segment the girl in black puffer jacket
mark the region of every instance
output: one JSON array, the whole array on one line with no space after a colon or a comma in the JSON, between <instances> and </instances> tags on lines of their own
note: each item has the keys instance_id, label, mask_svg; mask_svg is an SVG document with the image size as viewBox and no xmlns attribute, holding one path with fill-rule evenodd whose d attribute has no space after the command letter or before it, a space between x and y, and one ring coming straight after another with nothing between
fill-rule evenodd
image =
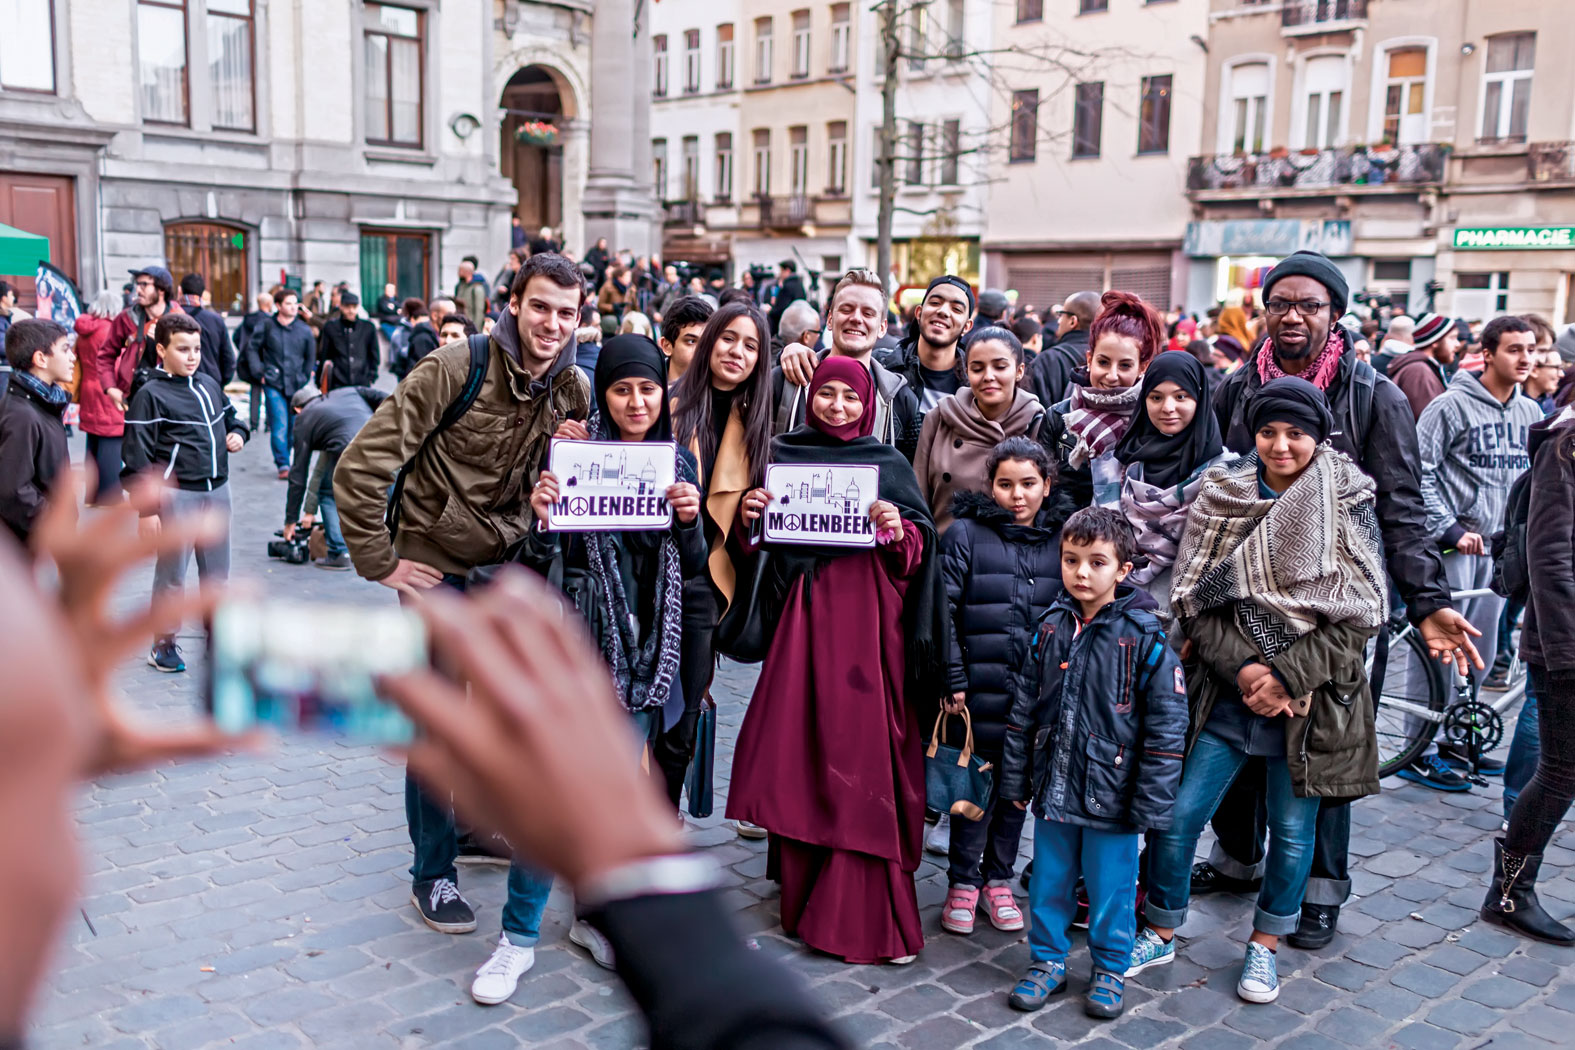
<instances>
[{"instance_id":1,"label":"girl in black puffer jacket","mask_svg":"<svg viewBox=\"0 0 1575 1050\"><path fill-rule=\"evenodd\" d=\"M1062 589L1059 562L1059 529L1073 508L1061 492L1050 493L1056 476L1048 453L1037 441L1015 436L995 445L987 462L990 493L958 491L953 506L954 523L941 540L941 566L948 594L953 627L949 658L951 699L946 709L960 713L965 704L973 723L976 753L999 768L1007 718L1029 659L1033 627ZM991 923L1002 930L1022 930L1023 920L1009 887L1026 814L1012 805L996 805L992 802L979 822L955 819L951 823L949 891L942 918L942 927L959 935L972 932L982 890ZM952 719L955 743L961 744L960 729Z\"/></svg>"}]
</instances>

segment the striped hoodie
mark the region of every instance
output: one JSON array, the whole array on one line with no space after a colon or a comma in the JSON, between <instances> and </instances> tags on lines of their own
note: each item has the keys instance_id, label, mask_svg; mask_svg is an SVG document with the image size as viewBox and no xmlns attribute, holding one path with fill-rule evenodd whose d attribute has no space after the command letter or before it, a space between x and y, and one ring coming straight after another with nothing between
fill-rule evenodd
<instances>
[{"instance_id":1,"label":"striped hoodie","mask_svg":"<svg viewBox=\"0 0 1575 1050\"><path fill-rule=\"evenodd\" d=\"M1518 389L1504 404L1487 390L1474 372L1457 371L1445 392L1426 406L1417 423L1427 535L1445 549L1453 547L1465 532L1476 532L1485 538L1501 528L1509 487L1531 465L1527 449L1528 427L1542 419L1542 410Z\"/></svg>"}]
</instances>

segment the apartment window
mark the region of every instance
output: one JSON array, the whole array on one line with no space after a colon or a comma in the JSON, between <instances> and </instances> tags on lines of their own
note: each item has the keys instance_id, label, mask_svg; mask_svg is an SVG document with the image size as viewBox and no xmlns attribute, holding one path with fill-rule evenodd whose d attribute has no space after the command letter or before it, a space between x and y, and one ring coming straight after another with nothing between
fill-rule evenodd
<instances>
[{"instance_id":1,"label":"apartment window","mask_svg":"<svg viewBox=\"0 0 1575 1050\"><path fill-rule=\"evenodd\" d=\"M1232 152L1256 154L1263 151L1268 110L1269 70L1267 63L1243 63L1230 68L1231 109L1232 131L1231 148Z\"/></svg>"},{"instance_id":2,"label":"apartment window","mask_svg":"<svg viewBox=\"0 0 1575 1050\"><path fill-rule=\"evenodd\" d=\"M956 59L962 56L964 49L964 0L946 0L946 23L947 39L944 52L948 58Z\"/></svg>"},{"instance_id":3,"label":"apartment window","mask_svg":"<svg viewBox=\"0 0 1575 1050\"><path fill-rule=\"evenodd\" d=\"M658 200L667 200L667 191L668 159L667 150L667 140L664 138L652 140L653 174L653 182L656 196Z\"/></svg>"},{"instance_id":4,"label":"apartment window","mask_svg":"<svg viewBox=\"0 0 1575 1050\"><path fill-rule=\"evenodd\" d=\"M810 70L810 55L811 33L810 11L800 10L792 13L792 62L790 77L797 79L808 78Z\"/></svg>"},{"instance_id":5,"label":"apartment window","mask_svg":"<svg viewBox=\"0 0 1575 1050\"><path fill-rule=\"evenodd\" d=\"M1032 162L1036 156L1038 91L1034 90L1013 91L1011 107L1011 119L1009 141L1009 162Z\"/></svg>"},{"instance_id":6,"label":"apartment window","mask_svg":"<svg viewBox=\"0 0 1575 1050\"><path fill-rule=\"evenodd\" d=\"M682 188L681 199L687 201L697 200L699 196L698 186L699 178L699 136L685 136L681 142L682 158Z\"/></svg>"},{"instance_id":7,"label":"apartment window","mask_svg":"<svg viewBox=\"0 0 1575 1050\"><path fill-rule=\"evenodd\" d=\"M717 27L717 55L716 88L719 90L732 88L734 80L734 28L732 24L722 24Z\"/></svg>"},{"instance_id":8,"label":"apartment window","mask_svg":"<svg viewBox=\"0 0 1575 1050\"><path fill-rule=\"evenodd\" d=\"M917 186L924 184L925 169L926 125L921 122L909 121L906 126L906 133L903 139L903 180L906 185Z\"/></svg>"},{"instance_id":9,"label":"apartment window","mask_svg":"<svg viewBox=\"0 0 1575 1050\"><path fill-rule=\"evenodd\" d=\"M254 106L253 17L252 0L207 0L207 53L212 99L212 125L216 128L251 132L255 129Z\"/></svg>"},{"instance_id":10,"label":"apartment window","mask_svg":"<svg viewBox=\"0 0 1575 1050\"><path fill-rule=\"evenodd\" d=\"M1171 74L1142 78L1140 118L1139 153L1167 153L1170 125L1172 81Z\"/></svg>"},{"instance_id":11,"label":"apartment window","mask_svg":"<svg viewBox=\"0 0 1575 1050\"><path fill-rule=\"evenodd\" d=\"M1525 141L1535 47L1535 33L1502 34L1488 39L1485 71L1481 137L1485 140Z\"/></svg>"},{"instance_id":12,"label":"apartment window","mask_svg":"<svg viewBox=\"0 0 1575 1050\"><path fill-rule=\"evenodd\" d=\"M1077 158L1099 157L1101 150L1103 92L1103 82L1078 83L1075 94L1072 157Z\"/></svg>"},{"instance_id":13,"label":"apartment window","mask_svg":"<svg viewBox=\"0 0 1575 1050\"><path fill-rule=\"evenodd\" d=\"M770 176L771 158L769 129L755 129L752 134L753 138L754 181L753 190L755 197L770 196Z\"/></svg>"},{"instance_id":14,"label":"apartment window","mask_svg":"<svg viewBox=\"0 0 1575 1050\"><path fill-rule=\"evenodd\" d=\"M1349 66L1343 56L1320 56L1307 61L1304 72L1306 99L1302 144L1304 148L1322 149L1331 148L1338 143L1344 108L1343 96L1346 87Z\"/></svg>"},{"instance_id":15,"label":"apartment window","mask_svg":"<svg viewBox=\"0 0 1575 1050\"><path fill-rule=\"evenodd\" d=\"M668 80L668 39L665 33L653 36L654 60L654 75L653 94L658 97L663 97L667 95Z\"/></svg>"},{"instance_id":16,"label":"apartment window","mask_svg":"<svg viewBox=\"0 0 1575 1050\"><path fill-rule=\"evenodd\" d=\"M931 0L924 0L913 4L909 11L908 30L906 47L909 53L909 69L915 71L921 71L925 68L927 55L929 48L928 41L930 25L929 8Z\"/></svg>"},{"instance_id":17,"label":"apartment window","mask_svg":"<svg viewBox=\"0 0 1575 1050\"><path fill-rule=\"evenodd\" d=\"M789 127L790 153L790 183L791 193L796 196L806 195L808 191L809 154L808 147L808 130L806 126Z\"/></svg>"},{"instance_id":18,"label":"apartment window","mask_svg":"<svg viewBox=\"0 0 1575 1050\"><path fill-rule=\"evenodd\" d=\"M685 30L685 70L684 93L689 94L699 93L700 88L700 31L696 29Z\"/></svg>"},{"instance_id":19,"label":"apartment window","mask_svg":"<svg viewBox=\"0 0 1575 1050\"><path fill-rule=\"evenodd\" d=\"M715 199L719 202L727 202L731 200L732 192L733 150L732 134L727 131L715 135Z\"/></svg>"},{"instance_id":20,"label":"apartment window","mask_svg":"<svg viewBox=\"0 0 1575 1050\"><path fill-rule=\"evenodd\" d=\"M755 70L754 83L765 84L771 82L773 53L772 42L773 20L769 17L755 19Z\"/></svg>"},{"instance_id":21,"label":"apartment window","mask_svg":"<svg viewBox=\"0 0 1575 1050\"><path fill-rule=\"evenodd\" d=\"M139 0L137 7L138 60L143 119L149 123L188 124L188 75L185 4L179 0Z\"/></svg>"},{"instance_id":22,"label":"apartment window","mask_svg":"<svg viewBox=\"0 0 1575 1050\"><path fill-rule=\"evenodd\" d=\"M1383 138L1392 143L1407 144L1425 141L1428 133L1425 105L1427 66L1427 54L1425 48L1399 48L1388 52L1384 100Z\"/></svg>"},{"instance_id":23,"label":"apartment window","mask_svg":"<svg viewBox=\"0 0 1575 1050\"><path fill-rule=\"evenodd\" d=\"M215 308L221 310L246 309L249 288L247 232L239 227L218 223L175 222L164 226L165 257L172 272L179 274L196 273L204 276Z\"/></svg>"},{"instance_id":24,"label":"apartment window","mask_svg":"<svg viewBox=\"0 0 1575 1050\"><path fill-rule=\"evenodd\" d=\"M1108 0L1079 0L1079 14L1086 14L1104 12L1108 10Z\"/></svg>"},{"instance_id":25,"label":"apartment window","mask_svg":"<svg viewBox=\"0 0 1575 1050\"><path fill-rule=\"evenodd\" d=\"M1043 0L1017 0L1016 11L1016 19L1018 23L1042 21L1043 17Z\"/></svg>"},{"instance_id":26,"label":"apartment window","mask_svg":"<svg viewBox=\"0 0 1575 1050\"><path fill-rule=\"evenodd\" d=\"M830 37L831 49L828 72L835 73L846 72L850 66L851 36L850 3L838 3L831 6L831 33Z\"/></svg>"},{"instance_id":27,"label":"apartment window","mask_svg":"<svg viewBox=\"0 0 1575 1050\"><path fill-rule=\"evenodd\" d=\"M0 4L0 24L4 24L5 30L0 35L0 89L53 93L55 88L53 21L52 0L10 0Z\"/></svg>"},{"instance_id":28,"label":"apartment window","mask_svg":"<svg viewBox=\"0 0 1575 1050\"><path fill-rule=\"evenodd\" d=\"M944 120L940 127L940 161L939 184L946 186L954 186L959 185L961 146L960 137L960 121L956 119Z\"/></svg>"},{"instance_id":29,"label":"apartment window","mask_svg":"<svg viewBox=\"0 0 1575 1050\"><path fill-rule=\"evenodd\" d=\"M419 147L423 144L423 13L413 9L381 4L367 4L364 37L366 60L366 137L369 143Z\"/></svg>"},{"instance_id":30,"label":"apartment window","mask_svg":"<svg viewBox=\"0 0 1575 1050\"><path fill-rule=\"evenodd\" d=\"M1507 271L1486 273L1457 273L1457 287L1451 312L1455 316L1471 321L1486 320L1507 312L1510 275Z\"/></svg>"},{"instance_id":31,"label":"apartment window","mask_svg":"<svg viewBox=\"0 0 1575 1050\"><path fill-rule=\"evenodd\" d=\"M847 144L848 124L844 121L834 121L827 124L828 166L826 192L833 195L842 195L846 190Z\"/></svg>"}]
</instances>

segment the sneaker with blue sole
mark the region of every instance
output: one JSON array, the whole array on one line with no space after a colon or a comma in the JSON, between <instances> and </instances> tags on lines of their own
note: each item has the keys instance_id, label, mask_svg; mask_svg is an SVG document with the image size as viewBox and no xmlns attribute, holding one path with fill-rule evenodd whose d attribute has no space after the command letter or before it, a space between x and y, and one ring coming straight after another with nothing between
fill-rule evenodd
<instances>
[{"instance_id":1,"label":"sneaker with blue sole","mask_svg":"<svg viewBox=\"0 0 1575 1050\"><path fill-rule=\"evenodd\" d=\"M1437 754L1430 754L1422 757L1400 770L1396 775L1401 778L1435 790L1449 792L1464 792L1470 790L1471 783L1451 769L1448 762Z\"/></svg>"},{"instance_id":2,"label":"sneaker with blue sole","mask_svg":"<svg viewBox=\"0 0 1575 1050\"><path fill-rule=\"evenodd\" d=\"M147 660L148 664L159 671L167 673L177 673L186 671L186 665L181 655L179 647L172 636L157 638L150 650Z\"/></svg>"},{"instance_id":3,"label":"sneaker with blue sole","mask_svg":"<svg viewBox=\"0 0 1575 1050\"><path fill-rule=\"evenodd\" d=\"M1239 997L1248 1002L1262 1004L1275 1001L1280 992L1275 953L1263 945L1249 940L1242 973L1237 988Z\"/></svg>"},{"instance_id":4,"label":"sneaker with blue sole","mask_svg":"<svg viewBox=\"0 0 1575 1050\"><path fill-rule=\"evenodd\" d=\"M1112 1019L1121 1015L1124 1009L1124 978L1107 970L1095 969L1092 975L1090 985L1086 993L1084 1010L1087 1016L1102 1019Z\"/></svg>"},{"instance_id":5,"label":"sneaker with blue sole","mask_svg":"<svg viewBox=\"0 0 1575 1050\"><path fill-rule=\"evenodd\" d=\"M1013 1008L1025 1012L1033 1012L1042 1008L1050 997L1064 992L1067 986L1065 961L1037 961L1031 963L1023 977L1008 995L1008 1002Z\"/></svg>"},{"instance_id":6,"label":"sneaker with blue sole","mask_svg":"<svg viewBox=\"0 0 1575 1050\"><path fill-rule=\"evenodd\" d=\"M1126 977L1131 977L1151 967L1168 963L1174 960L1176 947L1173 939L1167 942L1151 929L1146 927L1139 933L1134 941L1130 962L1125 974Z\"/></svg>"},{"instance_id":7,"label":"sneaker with blue sole","mask_svg":"<svg viewBox=\"0 0 1575 1050\"><path fill-rule=\"evenodd\" d=\"M1454 769L1463 772L1469 771L1469 759L1464 748L1459 748L1447 743L1439 743L1438 748L1439 755ZM1479 755L1476 772L1482 776L1502 776L1505 769L1505 762L1487 754Z\"/></svg>"}]
</instances>

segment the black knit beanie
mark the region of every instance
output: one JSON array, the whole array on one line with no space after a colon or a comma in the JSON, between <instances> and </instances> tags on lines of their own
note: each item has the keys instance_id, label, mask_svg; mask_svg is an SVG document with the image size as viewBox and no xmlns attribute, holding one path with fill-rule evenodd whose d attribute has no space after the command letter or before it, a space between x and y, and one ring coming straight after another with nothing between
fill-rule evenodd
<instances>
[{"instance_id":1,"label":"black knit beanie","mask_svg":"<svg viewBox=\"0 0 1575 1050\"><path fill-rule=\"evenodd\" d=\"M1332 307L1331 319L1339 319L1346 311L1349 292L1346 279L1337 266L1323 254L1308 250L1303 250L1290 255L1273 267L1265 279L1262 288L1263 299L1267 301L1274 284L1283 278L1296 275L1308 276L1324 285L1328 291Z\"/></svg>"}]
</instances>

